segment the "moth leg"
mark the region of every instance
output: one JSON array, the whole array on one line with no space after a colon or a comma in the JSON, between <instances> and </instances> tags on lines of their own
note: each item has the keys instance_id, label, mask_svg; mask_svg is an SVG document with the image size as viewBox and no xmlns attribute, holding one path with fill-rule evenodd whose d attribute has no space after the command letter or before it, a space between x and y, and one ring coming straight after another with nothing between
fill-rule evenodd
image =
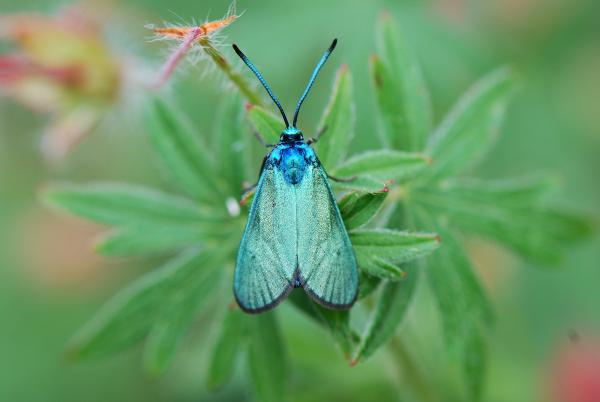
<instances>
[{"instance_id":1,"label":"moth leg","mask_svg":"<svg viewBox=\"0 0 600 402\"><path fill-rule=\"evenodd\" d=\"M346 183L354 181L357 177L358 176L353 176L346 178L338 178L327 174L327 177L331 180L338 182Z\"/></svg>"},{"instance_id":2,"label":"moth leg","mask_svg":"<svg viewBox=\"0 0 600 402\"><path fill-rule=\"evenodd\" d=\"M244 205L248 200L249 198L255 194L256 190L257 184L252 185L252 186L244 188L243 191L242 196L240 200L240 205Z\"/></svg>"},{"instance_id":3,"label":"moth leg","mask_svg":"<svg viewBox=\"0 0 600 402\"><path fill-rule=\"evenodd\" d=\"M254 130L253 132L258 141L264 146L268 148L272 148L276 146L276 144L268 144L265 139L258 131Z\"/></svg>"},{"instance_id":4,"label":"moth leg","mask_svg":"<svg viewBox=\"0 0 600 402\"><path fill-rule=\"evenodd\" d=\"M327 129L328 128L327 125L325 125L318 131L315 137L312 137L307 140L306 143L308 145L315 143L319 140L321 136Z\"/></svg>"}]
</instances>

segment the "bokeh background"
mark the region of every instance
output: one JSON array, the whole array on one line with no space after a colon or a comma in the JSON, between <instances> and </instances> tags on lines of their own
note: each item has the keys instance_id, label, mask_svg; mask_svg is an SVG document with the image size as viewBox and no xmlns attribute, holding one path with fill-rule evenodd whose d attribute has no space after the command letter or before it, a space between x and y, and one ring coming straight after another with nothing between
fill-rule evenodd
<instances>
[{"instance_id":1,"label":"bokeh background","mask_svg":"<svg viewBox=\"0 0 600 402\"><path fill-rule=\"evenodd\" d=\"M556 200L597 217L600 209L600 3L593 0L519 0L335 1L239 0L237 6L244 16L224 31L228 43L237 42L259 66L284 105L291 106L301 91L316 59L334 36L340 41L331 65L348 64L354 75L357 99L357 126L355 148L378 148L373 98L367 60L374 48L374 28L383 9L391 13L398 21L421 65L432 95L435 120L439 120L470 84L499 65L512 64L520 74L521 86L508 111L500 140L478 172L481 177L502 178L543 171L555 172L563 182ZM238 401L250 398L242 375L226 389L211 393L205 386L207 339L215 336L215 328L197 326L185 341L172 368L162 378L150 378L141 371L139 349L99 361L68 363L63 354L64 346L75 331L90 318L104 300L136 276L156 265L155 260L103 260L92 253L91 242L103 228L49 211L39 202L39 193L46 183L55 181L120 180L165 188L150 150L140 112L144 91L126 88L118 108L110 110L99 125L67 157L49 164L40 151L40 136L48 120L5 97L0 97L0 401ZM497 321L492 333L485 396L486 401L546 401L550 367L566 341L566 335L571 327L592 338L600 333L600 240L598 236L571 250L560 267L549 268L529 265L494 245L475 238L469 240L469 251L496 309ZM299 401L342 400L401 400L403 379L384 349L365 364L349 369L320 329L284 305L280 315L293 370L291 399ZM178 22L222 17L229 4L221 0L137 0L104 2L103 35L120 61L142 65L138 74L156 74L164 60L165 44L149 42L144 23ZM211 134L216 106L226 86L202 64L183 64L165 92L175 97L204 134ZM453 388L452 368L438 367L436 353L441 336L426 289L422 289L407 318L412 323L406 337L413 342L415 354L436 386ZM325 68L302 112L303 127L314 127L326 102L336 67ZM51 14L70 4L64 1L0 0L0 14L29 11ZM10 52L12 45L1 42L0 52Z\"/></svg>"}]
</instances>

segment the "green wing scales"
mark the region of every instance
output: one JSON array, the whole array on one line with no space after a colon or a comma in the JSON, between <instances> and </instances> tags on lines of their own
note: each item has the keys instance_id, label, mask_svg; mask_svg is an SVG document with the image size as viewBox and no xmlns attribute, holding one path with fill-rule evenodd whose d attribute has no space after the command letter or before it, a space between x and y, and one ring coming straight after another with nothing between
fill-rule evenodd
<instances>
[{"instance_id":1,"label":"green wing scales","mask_svg":"<svg viewBox=\"0 0 600 402\"><path fill-rule=\"evenodd\" d=\"M317 162L307 166L302 180L296 184L287 183L281 170L275 165L263 170L250 211L249 218L239 251L234 279L234 294L239 305L245 312L258 313L274 307L287 296L294 287L303 287L311 298L328 308L347 309L354 303L358 292L358 270L352 247L324 170Z\"/></svg>"}]
</instances>

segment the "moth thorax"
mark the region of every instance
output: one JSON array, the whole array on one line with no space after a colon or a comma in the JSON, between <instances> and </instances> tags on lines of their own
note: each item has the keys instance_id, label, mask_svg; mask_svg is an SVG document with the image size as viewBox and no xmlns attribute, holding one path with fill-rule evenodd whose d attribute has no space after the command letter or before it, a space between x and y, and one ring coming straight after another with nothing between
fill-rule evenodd
<instances>
[{"instance_id":1,"label":"moth thorax","mask_svg":"<svg viewBox=\"0 0 600 402\"><path fill-rule=\"evenodd\" d=\"M291 147L284 151L282 160L281 161L281 165L282 171L284 175L285 180L290 184L297 184L302 181L302 179L306 170L306 162L305 157L303 152L295 147Z\"/></svg>"}]
</instances>

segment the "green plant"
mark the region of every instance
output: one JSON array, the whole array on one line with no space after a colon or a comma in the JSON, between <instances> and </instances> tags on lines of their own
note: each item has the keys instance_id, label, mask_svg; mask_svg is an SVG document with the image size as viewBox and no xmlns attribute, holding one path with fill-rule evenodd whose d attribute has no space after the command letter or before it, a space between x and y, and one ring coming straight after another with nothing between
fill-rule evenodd
<instances>
[{"instance_id":1,"label":"green plant","mask_svg":"<svg viewBox=\"0 0 600 402\"><path fill-rule=\"evenodd\" d=\"M556 262L563 247L585 236L591 230L584 218L547 204L544 197L554 183L545 178L498 181L459 178L488 151L498 130L513 84L513 75L506 67L493 73L474 86L439 125L433 130L428 94L417 65L389 17L383 17L378 35L378 55L371 58L371 69L381 120L381 138L384 148L345 157L353 134L354 114L351 71L344 67L339 70L328 106L319 125L328 129L317 145L317 154L330 174L341 177L357 176L355 180L333 184L346 194L338 201L361 268L360 300L371 317L359 335L350 323L351 312L329 311L313 303L301 293L293 292L291 302L330 332L346 359L353 365L365 359L393 338L392 345L407 375L414 375L402 339L394 336L412 300L420 277L424 274L438 303L449 353L462 365L466 392L472 400L480 399L485 362L485 334L492 321L491 309L460 242L463 231L483 235L504 244L525 257L545 263ZM252 181L256 168L250 162L253 149L251 136L244 130L242 101L233 93L221 106L214 143L208 146L171 102L153 99L147 115L149 133L157 152L170 177L187 195L177 196L129 185L103 184L53 186L44 196L51 205L115 228L95 245L100 254L115 256L176 255L116 295L72 341L70 351L75 357L105 356L144 341L144 363L149 372L161 373L172 359L179 342L196 317L210 306L228 306L232 300L230 285L236 251L246 218L247 207L239 208L238 199L245 182ZM222 321L221 334L214 345L209 383L217 387L228 380L238 355L247 349L250 375L259 401L278 401L285 394L286 372L285 353L274 312L248 317L235 308L212 317ZM269 142L277 142L282 126L280 120L257 104L246 107L246 117ZM435 400L424 378L413 378L413 392L422 400ZM405 228L438 232L406 232Z\"/></svg>"}]
</instances>

